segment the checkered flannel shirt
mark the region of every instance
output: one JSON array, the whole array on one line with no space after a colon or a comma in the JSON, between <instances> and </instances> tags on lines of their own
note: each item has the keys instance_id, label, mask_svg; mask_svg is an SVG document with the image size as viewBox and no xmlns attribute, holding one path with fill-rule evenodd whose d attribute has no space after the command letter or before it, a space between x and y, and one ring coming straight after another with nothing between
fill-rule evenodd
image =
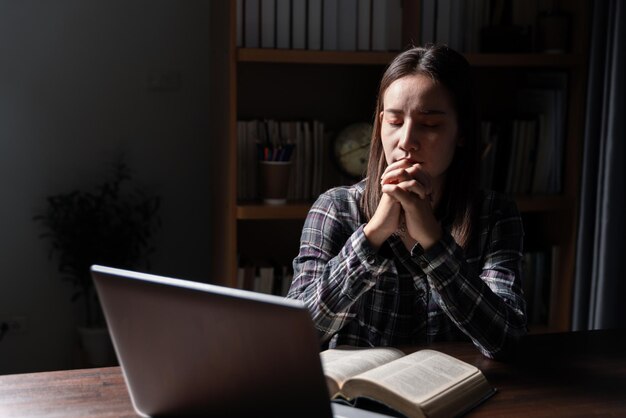
<instances>
[{"instance_id":1,"label":"checkered flannel shirt","mask_svg":"<svg viewBox=\"0 0 626 418\"><path fill-rule=\"evenodd\" d=\"M418 243L409 252L398 236L392 235L377 252L370 245L363 232L365 222L359 210L359 201L364 189L364 181L353 186L334 188L321 195L311 208L303 228L299 253L294 260L294 278L287 297L303 301L310 311L322 341L332 347L344 344L358 346L398 346L437 341L464 340L468 338L488 357L498 356L526 332L525 302L522 295L520 274L521 270L523 231L520 215L513 201L495 192L484 192L477 237L465 252L455 241L444 226L443 238L425 252Z\"/></svg>"}]
</instances>

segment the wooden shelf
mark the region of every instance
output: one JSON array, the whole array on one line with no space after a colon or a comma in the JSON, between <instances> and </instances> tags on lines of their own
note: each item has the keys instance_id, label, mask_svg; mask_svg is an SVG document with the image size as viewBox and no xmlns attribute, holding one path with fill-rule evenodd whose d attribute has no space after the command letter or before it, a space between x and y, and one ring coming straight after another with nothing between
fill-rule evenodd
<instances>
[{"instance_id":1,"label":"wooden shelf","mask_svg":"<svg viewBox=\"0 0 626 418\"><path fill-rule=\"evenodd\" d=\"M237 62L309 64L367 65L386 65L396 56L398 52L373 52L357 51L353 52L339 51L325 51L249 48L238 48L237 53ZM537 53L518 54L464 54L472 66L481 67L532 67L571 68L578 64L580 57L574 54L541 54Z\"/></svg>"},{"instance_id":2,"label":"wooden shelf","mask_svg":"<svg viewBox=\"0 0 626 418\"><path fill-rule=\"evenodd\" d=\"M218 80L215 85L228 86L229 133L229 149L218 154L226 167L230 178L236 178L237 154L237 119L274 117L287 119L316 118L340 126L348 120L370 117L379 75L399 52L293 50L281 49L237 48L237 9L235 0L211 3L222 11L213 15L217 24L212 27L227 26L230 31L227 37L230 70L214 73L230 75L230 85ZM530 196L526 195L514 196L517 206L524 218L527 242L538 245L558 245L557 270L552 278L547 324L530 324L530 332L534 334L570 330L576 247L579 184L586 93L589 26L588 17L593 8L590 0L571 0L560 4L571 17L570 53L558 54L530 53L468 53L464 55L472 66L478 86L486 89L481 109L506 119L516 115L512 97L524 84L527 75L537 71L567 73L566 148L563 158L563 193L559 195ZM259 201L238 201L236 184L228 184L225 229L232 244L220 249L219 262L227 266L223 275L226 285L235 285L237 255L290 259L298 244L297 229L292 224L304 221L313 201L290 202L281 206L266 205ZM286 80L296 85L303 76L311 90L301 97L275 87ZM419 39L419 23L414 14L402 23L406 30L405 39ZM363 87L358 91L332 88L357 77ZM419 9L420 0L409 0L406 5ZM220 60L222 49L215 49L215 59ZM277 239L276 232L294 234ZM268 253L258 256L259 245ZM269 90L277 95L267 100ZM327 87L329 79L335 83ZM346 117L346 109L353 113ZM219 114L215 120L225 119ZM228 14L223 10L228 3ZM327 90L319 91L318 85Z\"/></svg>"},{"instance_id":3,"label":"wooden shelf","mask_svg":"<svg viewBox=\"0 0 626 418\"><path fill-rule=\"evenodd\" d=\"M574 207L575 202L573 198L558 195L552 196L547 195L545 196L516 196L515 199L517 205L520 212L536 212L557 211L561 211L571 209Z\"/></svg>"},{"instance_id":4,"label":"wooden shelf","mask_svg":"<svg viewBox=\"0 0 626 418\"><path fill-rule=\"evenodd\" d=\"M265 220L298 219L305 219L311 206L311 202L301 201L289 202L284 205L268 205L261 202L251 202L241 203L237 205L237 220ZM537 212L560 211L571 209L575 203L573 199L561 196L517 196L515 199L520 212Z\"/></svg>"},{"instance_id":5,"label":"wooden shelf","mask_svg":"<svg viewBox=\"0 0 626 418\"><path fill-rule=\"evenodd\" d=\"M311 206L311 202L290 202L284 205L269 205L258 202L251 202L249 203L237 204L237 220L263 220L300 219L305 219Z\"/></svg>"}]
</instances>

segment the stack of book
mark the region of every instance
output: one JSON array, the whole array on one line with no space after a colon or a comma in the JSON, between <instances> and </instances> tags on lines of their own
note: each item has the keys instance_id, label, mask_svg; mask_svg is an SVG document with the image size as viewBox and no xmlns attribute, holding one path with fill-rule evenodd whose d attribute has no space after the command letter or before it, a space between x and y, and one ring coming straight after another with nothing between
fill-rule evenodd
<instances>
[{"instance_id":1,"label":"stack of book","mask_svg":"<svg viewBox=\"0 0 626 418\"><path fill-rule=\"evenodd\" d=\"M289 266L274 267L272 266L242 266L238 268L237 287L241 289L281 296L286 296L293 279L293 273Z\"/></svg>"},{"instance_id":2,"label":"stack of book","mask_svg":"<svg viewBox=\"0 0 626 418\"><path fill-rule=\"evenodd\" d=\"M434 43L445 44L459 51L472 53L481 52L529 52L532 48L532 32L537 15L537 2L524 0L421 0L421 44Z\"/></svg>"},{"instance_id":3,"label":"stack of book","mask_svg":"<svg viewBox=\"0 0 626 418\"><path fill-rule=\"evenodd\" d=\"M258 153L260 149L291 149L290 154L292 163L287 200L312 200L318 197L325 189L323 178L326 162L327 149L324 130L324 124L318 121L286 121L264 120L253 120L249 121L238 121L237 125L238 137L238 171L237 186L239 200L253 200L258 199L258 161L266 158Z\"/></svg>"},{"instance_id":4,"label":"stack of book","mask_svg":"<svg viewBox=\"0 0 626 418\"><path fill-rule=\"evenodd\" d=\"M527 320L529 324L548 324L549 314L551 291L557 276L558 246L550 249L525 252L523 257L522 270L522 287L527 305Z\"/></svg>"},{"instance_id":5,"label":"stack of book","mask_svg":"<svg viewBox=\"0 0 626 418\"><path fill-rule=\"evenodd\" d=\"M355 51L396 51L402 49L402 0L237 0L237 46L248 48L268 48L291 49Z\"/></svg>"},{"instance_id":6,"label":"stack of book","mask_svg":"<svg viewBox=\"0 0 626 418\"><path fill-rule=\"evenodd\" d=\"M533 76L533 86L519 91L517 97L518 112L523 117L508 121L482 121L481 126L483 149L482 169L481 173L483 187L514 194L557 194L561 192L565 135L565 118L566 106L565 87L566 79L563 74L537 75Z\"/></svg>"}]
</instances>

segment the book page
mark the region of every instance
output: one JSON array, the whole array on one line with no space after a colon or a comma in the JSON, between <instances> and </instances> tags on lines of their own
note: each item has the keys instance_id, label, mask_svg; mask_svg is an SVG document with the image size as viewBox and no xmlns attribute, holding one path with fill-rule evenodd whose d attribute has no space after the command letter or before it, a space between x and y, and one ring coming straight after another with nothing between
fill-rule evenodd
<instances>
[{"instance_id":1,"label":"book page","mask_svg":"<svg viewBox=\"0 0 626 418\"><path fill-rule=\"evenodd\" d=\"M445 354L431 350L422 350L406 356L380 367L366 372L358 376L358 380L367 380L386 387L400 396L409 400L413 403L422 403L435 395L465 379L479 372L477 368Z\"/></svg>"},{"instance_id":2,"label":"book page","mask_svg":"<svg viewBox=\"0 0 626 418\"><path fill-rule=\"evenodd\" d=\"M379 348L359 349L347 348L345 349L339 348L324 351L320 353L324 374L337 382L339 386L348 378L356 375L402 357L404 354L399 350L392 348Z\"/></svg>"}]
</instances>

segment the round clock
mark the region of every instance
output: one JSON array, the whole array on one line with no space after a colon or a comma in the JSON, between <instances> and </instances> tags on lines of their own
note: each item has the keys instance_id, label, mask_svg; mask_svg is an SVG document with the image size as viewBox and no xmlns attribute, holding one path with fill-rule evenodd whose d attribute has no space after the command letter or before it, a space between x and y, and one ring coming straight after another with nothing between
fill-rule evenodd
<instances>
[{"instance_id":1,"label":"round clock","mask_svg":"<svg viewBox=\"0 0 626 418\"><path fill-rule=\"evenodd\" d=\"M334 141L334 157L341 170L346 174L355 178L362 178L366 172L369 155L372 130L372 125L368 123L356 123L347 126L337 135Z\"/></svg>"}]
</instances>

